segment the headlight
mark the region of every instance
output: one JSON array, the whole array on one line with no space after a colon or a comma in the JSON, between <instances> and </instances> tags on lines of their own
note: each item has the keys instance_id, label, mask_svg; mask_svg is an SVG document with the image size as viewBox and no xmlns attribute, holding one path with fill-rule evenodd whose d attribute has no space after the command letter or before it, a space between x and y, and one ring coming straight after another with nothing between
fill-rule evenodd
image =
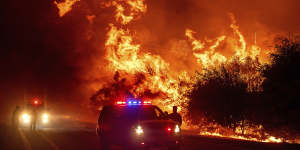
<instances>
[{"instance_id":1,"label":"headlight","mask_svg":"<svg viewBox=\"0 0 300 150\"><path fill-rule=\"evenodd\" d=\"M180 130L179 125L176 125L175 128L174 132L176 133L180 132Z\"/></svg>"},{"instance_id":2,"label":"headlight","mask_svg":"<svg viewBox=\"0 0 300 150\"><path fill-rule=\"evenodd\" d=\"M30 115L26 113L23 113L21 117L21 118L24 124L25 123L27 123L25 124L30 123L31 119Z\"/></svg>"},{"instance_id":3,"label":"headlight","mask_svg":"<svg viewBox=\"0 0 300 150\"><path fill-rule=\"evenodd\" d=\"M139 135L143 134L143 130L141 126L137 126L136 131L137 134Z\"/></svg>"},{"instance_id":4,"label":"headlight","mask_svg":"<svg viewBox=\"0 0 300 150\"><path fill-rule=\"evenodd\" d=\"M49 121L49 115L46 113L45 112L42 116L42 122L44 123L48 123Z\"/></svg>"}]
</instances>

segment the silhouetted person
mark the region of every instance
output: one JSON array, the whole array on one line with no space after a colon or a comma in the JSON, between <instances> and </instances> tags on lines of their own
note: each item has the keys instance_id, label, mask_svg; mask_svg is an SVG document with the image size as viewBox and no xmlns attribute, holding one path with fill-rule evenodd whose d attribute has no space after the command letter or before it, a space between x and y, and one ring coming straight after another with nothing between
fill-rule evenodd
<instances>
[{"instance_id":1,"label":"silhouetted person","mask_svg":"<svg viewBox=\"0 0 300 150\"><path fill-rule=\"evenodd\" d=\"M19 126L19 121L20 111L20 107L18 106L17 105L12 115L12 125L15 129L16 128Z\"/></svg>"},{"instance_id":2,"label":"silhouetted person","mask_svg":"<svg viewBox=\"0 0 300 150\"><path fill-rule=\"evenodd\" d=\"M31 126L31 130L34 130L32 131L36 130L37 114L37 110L35 109L33 109L32 116Z\"/></svg>"},{"instance_id":3,"label":"silhouetted person","mask_svg":"<svg viewBox=\"0 0 300 150\"><path fill-rule=\"evenodd\" d=\"M181 115L177 112L177 106L173 106L173 111L169 116L169 118L179 123L180 126L182 123L182 119Z\"/></svg>"}]
</instances>

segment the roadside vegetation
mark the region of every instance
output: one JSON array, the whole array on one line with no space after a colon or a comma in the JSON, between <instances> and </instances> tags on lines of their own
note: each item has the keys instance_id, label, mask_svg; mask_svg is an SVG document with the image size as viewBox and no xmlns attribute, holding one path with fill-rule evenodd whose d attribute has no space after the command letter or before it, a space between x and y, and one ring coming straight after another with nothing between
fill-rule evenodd
<instances>
[{"instance_id":1,"label":"roadside vegetation","mask_svg":"<svg viewBox=\"0 0 300 150\"><path fill-rule=\"evenodd\" d=\"M213 68L209 68L202 72L197 74L197 81L188 95L190 101L188 107L189 112L187 118L189 118L191 124L196 125L207 130L215 130L213 126L207 127L207 124L211 123L215 126L216 125L229 129L233 132L245 135L250 132L258 132L262 140L266 132L286 139L286 137L292 138L297 136L297 133L300 133L300 43L296 41L292 41L285 38L281 38L279 43L275 47L275 52L270 54L271 64L263 65L258 62L249 60L242 62L233 61L232 63Z\"/></svg>"}]
</instances>

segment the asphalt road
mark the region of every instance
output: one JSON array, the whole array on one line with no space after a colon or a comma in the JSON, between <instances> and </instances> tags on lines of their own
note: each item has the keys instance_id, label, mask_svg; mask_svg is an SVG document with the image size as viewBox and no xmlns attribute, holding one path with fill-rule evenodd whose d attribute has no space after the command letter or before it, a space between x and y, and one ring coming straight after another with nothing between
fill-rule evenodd
<instances>
[{"instance_id":1,"label":"asphalt road","mask_svg":"<svg viewBox=\"0 0 300 150\"><path fill-rule=\"evenodd\" d=\"M40 129L34 132L30 131L25 128L13 129L3 123L0 127L1 138L0 139L0 150L99 150L99 144L93 128L85 125L78 126L73 128L68 127L68 128L63 127L57 128L46 128ZM290 150L300 150L300 145L294 144L286 144L262 143L242 141L237 140L225 139L220 139L213 137L206 137L190 134L184 133L183 139L182 150L279 150L283 149ZM121 149L116 147L111 148L114 149Z\"/></svg>"}]
</instances>

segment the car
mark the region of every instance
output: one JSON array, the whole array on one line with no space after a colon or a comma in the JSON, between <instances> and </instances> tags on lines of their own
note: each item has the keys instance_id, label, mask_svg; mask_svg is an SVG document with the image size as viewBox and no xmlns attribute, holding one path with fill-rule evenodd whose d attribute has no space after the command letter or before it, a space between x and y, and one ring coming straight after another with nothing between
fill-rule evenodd
<instances>
[{"instance_id":1,"label":"car","mask_svg":"<svg viewBox=\"0 0 300 150\"><path fill-rule=\"evenodd\" d=\"M181 142L181 131L180 127L177 122L170 120L163 112L158 106L152 105L150 101L132 100L133 99L125 101L118 101L114 104L104 106L99 116L96 131L100 141L101 148L106 150L107 149L114 145L119 145L126 149L149 149L152 147L166 147L171 150L179 150Z\"/></svg>"},{"instance_id":2,"label":"car","mask_svg":"<svg viewBox=\"0 0 300 150\"><path fill-rule=\"evenodd\" d=\"M44 102L37 98L34 99L29 101L25 104L25 105L20 111L22 112L18 114L21 116L18 116L19 121L19 126L24 127L29 127L35 130L37 125L40 127L46 127L50 120L50 116L49 115L48 110L45 105ZM34 118L35 117L37 118Z\"/></svg>"}]
</instances>

